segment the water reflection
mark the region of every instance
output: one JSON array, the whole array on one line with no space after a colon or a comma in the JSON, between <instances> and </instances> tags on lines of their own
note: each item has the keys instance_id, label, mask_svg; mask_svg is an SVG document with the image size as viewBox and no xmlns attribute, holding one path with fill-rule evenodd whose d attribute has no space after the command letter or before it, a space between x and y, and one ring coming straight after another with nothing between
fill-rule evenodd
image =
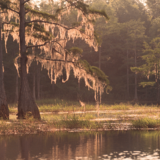
<instances>
[{"instance_id":1,"label":"water reflection","mask_svg":"<svg viewBox=\"0 0 160 160\"><path fill-rule=\"evenodd\" d=\"M35 135L11 136L0 136L0 160L60 160L81 160L79 159L88 160L92 160L123 159L160 159L160 143L159 141L160 135L158 131L124 131L126 132L118 131L109 131L111 132L95 133L90 133L86 132L82 133L76 133L60 132Z\"/></svg>"}]
</instances>

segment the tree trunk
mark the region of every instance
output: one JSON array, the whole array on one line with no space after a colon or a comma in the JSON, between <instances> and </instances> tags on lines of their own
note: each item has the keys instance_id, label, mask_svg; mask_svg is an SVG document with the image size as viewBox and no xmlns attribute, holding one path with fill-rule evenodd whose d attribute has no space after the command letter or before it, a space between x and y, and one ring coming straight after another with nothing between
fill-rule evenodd
<instances>
[{"instance_id":1,"label":"tree trunk","mask_svg":"<svg viewBox=\"0 0 160 160\"><path fill-rule=\"evenodd\" d=\"M99 69L101 69L101 47L99 47ZM101 104L101 93L99 94L99 104ZM98 116L99 116L99 108L98 108ZM99 107L99 106L98 107Z\"/></svg>"},{"instance_id":2,"label":"tree trunk","mask_svg":"<svg viewBox=\"0 0 160 160\"><path fill-rule=\"evenodd\" d=\"M16 80L15 93L15 103L19 102L18 101L18 74L16 74Z\"/></svg>"},{"instance_id":3,"label":"tree trunk","mask_svg":"<svg viewBox=\"0 0 160 160\"><path fill-rule=\"evenodd\" d=\"M32 114L34 118L39 119L40 119L40 114L37 106L30 90L28 81L27 76L26 66L27 60L26 53L25 36L25 15L24 0L20 0L20 49L21 59L20 64L21 62L20 74L21 78L20 89L19 97L18 108L18 119L25 118L26 118L26 114L29 113L31 116Z\"/></svg>"},{"instance_id":4,"label":"tree trunk","mask_svg":"<svg viewBox=\"0 0 160 160\"><path fill-rule=\"evenodd\" d=\"M37 73L36 71L37 75L37 99L40 99L40 64L38 64L36 69Z\"/></svg>"},{"instance_id":5,"label":"tree trunk","mask_svg":"<svg viewBox=\"0 0 160 160\"><path fill-rule=\"evenodd\" d=\"M157 81L157 104L160 105L160 101L159 94L160 96L159 91L159 78Z\"/></svg>"},{"instance_id":6,"label":"tree trunk","mask_svg":"<svg viewBox=\"0 0 160 160\"><path fill-rule=\"evenodd\" d=\"M36 65L34 63L33 70L33 95L34 101L36 98L36 74L35 76Z\"/></svg>"},{"instance_id":7,"label":"tree trunk","mask_svg":"<svg viewBox=\"0 0 160 160\"><path fill-rule=\"evenodd\" d=\"M137 73L135 71L135 94L134 101L137 102L138 102L137 88ZM135 48L135 67L137 67L137 53Z\"/></svg>"},{"instance_id":8,"label":"tree trunk","mask_svg":"<svg viewBox=\"0 0 160 160\"><path fill-rule=\"evenodd\" d=\"M1 16L0 18L0 117L2 117L4 119L9 119L9 111L8 107L7 100L4 87L3 74L3 63L2 59L3 61L2 48L2 42L1 35L2 25Z\"/></svg>"},{"instance_id":9,"label":"tree trunk","mask_svg":"<svg viewBox=\"0 0 160 160\"><path fill-rule=\"evenodd\" d=\"M129 99L129 69L128 56L129 56L128 53L128 48L127 50L127 99Z\"/></svg>"},{"instance_id":10,"label":"tree trunk","mask_svg":"<svg viewBox=\"0 0 160 160\"><path fill-rule=\"evenodd\" d=\"M82 98L80 94L80 81L82 80L78 80L78 88L77 95L77 99L80 100Z\"/></svg>"},{"instance_id":11,"label":"tree trunk","mask_svg":"<svg viewBox=\"0 0 160 160\"><path fill-rule=\"evenodd\" d=\"M101 69L101 47L99 47L99 69Z\"/></svg>"},{"instance_id":12,"label":"tree trunk","mask_svg":"<svg viewBox=\"0 0 160 160\"><path fill-rule=\"evenodd\" d=\"M160 105L160 95L159 82L159 64L155 66L158 68L156 68L157 72L157 104Z\"/></svg>"}]
</instances>

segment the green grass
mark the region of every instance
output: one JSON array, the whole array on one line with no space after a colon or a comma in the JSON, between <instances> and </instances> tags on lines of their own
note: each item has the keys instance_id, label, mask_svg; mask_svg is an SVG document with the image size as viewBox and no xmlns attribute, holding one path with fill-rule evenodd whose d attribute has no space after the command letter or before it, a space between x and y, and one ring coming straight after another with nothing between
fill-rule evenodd
<instances>
[{"instance_id":1,"label":"green grass","mask_svg":"<svg viewBox=\"0 0 160 160\"><path fill-rule=\"evenodd\" d=\"M81 107L78 101L68 101L61 99L46 99L44 100L40 100L36 101L39 108L40 112L58 112L62 111L63 112L78 111L83 111L83 107ZM86 111L89 110L93 110L95 109L95 105L86 104Z\"/></svg>"},{"instance_id":2,"label":"green grass","mask_svg":"<svg viewBox=\"0 0 160 160\"><path fill-rule=\"evenodd\" d=\"M41 100L37 100L36 102L38 106L40 112L61 112L59 111L66 112L79 111L83 111L83 107L81 107L78 101L72 101L60 99L43 99ZM137 105L139 104L134 105L122 103L118 104L110 105L105 104L101 104L99 108L101 110L123 110L140 109L150 109L154 111L154 110L158 109L157 106L153 105L149 106L143 105ZM93 102L93 104L86 103L86 111L89 111L96 110L96 106ZM17 104L9 104L9 109L10 113L17 113Z\"/></svg>"},{"instance_id":3,"label":"green grass","mask_svg":"<svg viewBox=\"0 0 160 160\"><path fill-rule=\"evenodd\" d=\"M43 114L41 115L41 119L47 122L57 121L70 120L75 119L73 118L75 115L76 119L84 121L85 120L91 120L95 118L97 118L97 114L93 113L89 113L85 114L75 114L77 115L69 114Z\"/></svg>"},{"instance_id":4,"label":"green grass","mask_svg":"<svg viewBox=\"0 0 160 160\"><path fill-rule=\"evenodd\" d=\"M78 101L68 101L61 99L63 100L59 99L47 99L43 100L40 100L36 101L39 108L40 112L56 112L65 111L63 112L68 111L83 111L83 107L80 107L80 105ZM129 110L131 106L132 107L134 106L127 104L123 104L123 103L121 104L110 105L104 104L100 105L99 109L102 110ZM86 111L89 111L96 110L96 105L94 104L90 104L86 103Z\"/></svg>"},{"instance_id":5,"label":"green grass","mask_svg":"<svg viewBox=\"0 0 160 160\"><path fill-rule=\"evenodd\" d=\"M159 119L147 118L143 118L141 119L140 119L132 121L132 123L133 127L138 128L155 128L160 126L160 120Z\"/></svg>"},{"instance_id":6,"label":"green grass","mask_svg":"<svg viewBox=\"0 0 160 160\"><path fill-rule=\"evenodd\" d=\"M114 105L108 106L107 110L108 109L113 110L129 110L130 108L130 106L126 104L116 104Z\"/></svg>"},{"instance_id":7,"label":"green grass","mask_svg":"<svg viewBox=\"0 0 160 160\"><path fill-rule=\"evenodd\" d=\"M76 128L87 129L102 129L103 127L102 123L94 122L92 122L88 120L80 120L78 116L72 115L74 116L70 116L66 118L59 121L54 121L53 124L54 124L56 128L63 128L72 129Z\"/></svg>"}]
</instances>

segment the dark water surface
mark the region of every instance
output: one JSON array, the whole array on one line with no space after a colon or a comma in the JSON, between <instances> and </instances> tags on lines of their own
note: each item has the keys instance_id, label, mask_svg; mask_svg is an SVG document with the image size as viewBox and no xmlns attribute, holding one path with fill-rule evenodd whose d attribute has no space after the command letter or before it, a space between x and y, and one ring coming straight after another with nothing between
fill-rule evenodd
<instances>
[{"instance_id":1,"label":"dark water surface","mask_svg":"<svg viewBox=\"0 0 160 160\"><path fill-rule=\"evenodd\" d=\"M107 132L88 132L76 133L60 132L41 134L36 135L10 136L0 136L0 160L52 160L92 160L123 159L127 160L132 159L145 159L143 160L152 159L160 159L160 131L109 131Z\"/></svg>"}]
</instances>

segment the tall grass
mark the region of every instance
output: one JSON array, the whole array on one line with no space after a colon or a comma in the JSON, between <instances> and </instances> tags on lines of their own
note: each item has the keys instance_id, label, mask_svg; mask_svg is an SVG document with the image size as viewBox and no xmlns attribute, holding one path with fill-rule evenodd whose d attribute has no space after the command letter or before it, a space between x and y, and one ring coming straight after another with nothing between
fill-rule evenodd
<instances>
[{"instance_id":1,"label":"tall grass","mask_svg":"<svg viewBox=\"0 0 160 160\"><path fill-rule=\"evenodd\" d=\"M58 99L47 99L37 100L36 102L41 113L42 112L60 112L60 111L64 112L81 111L83 112L83 107L81 107L78 101L73 101L60 99L56 98ZM99 110L134 110L136 109L143 110L145 109L151 111L149 112L153 111L158 110L157 106L151 105L152 106L141 105L137 105L139 104L134 105L122 103L118 104L111 105L103 104L102 103L99 107ZM93 102L93 104L86 103L86 111L91 111L96 110L96 106ZM9 109L10 113L17 113L17 104L9 104Z\"/></svg>"},{"instance_id":2,"label":"tall grass","mask_svg":"<svg viewBox=\"0 0 160 160\"><path fill-rule=\"evenodd\" d=\"M130 106L126 104L115 104L110 106L106 109L117 110L129 110L130 108Z\"/></svg>"},{"instance_id":3,"label":"tall grass","mask_svg":"<svg viewBox=\"0 0 160 160\"><path fill-rule=\"evenodd\" d=\"M140 119L132 121L132 123L133 127L138 128L155 128L160 126L160 120L159 119L147 118L143 118L141 119Z\"/></svg>"},{"instance_id":4,"label":"tall grass","mask_svg":"<svg viewBox=\"0 0 160 160\"><path fill-rule=\"evenodd\" d=\"M70 116L66 118L59 121L55 121L53 122L57 129L58 128L62 128L73 129L77 128L88 129L102 129L103 127L102 123L94 122L92 122L88 120L80 120L78 116L72 115L74 116Z\"/></svg>"}]
</instances>

